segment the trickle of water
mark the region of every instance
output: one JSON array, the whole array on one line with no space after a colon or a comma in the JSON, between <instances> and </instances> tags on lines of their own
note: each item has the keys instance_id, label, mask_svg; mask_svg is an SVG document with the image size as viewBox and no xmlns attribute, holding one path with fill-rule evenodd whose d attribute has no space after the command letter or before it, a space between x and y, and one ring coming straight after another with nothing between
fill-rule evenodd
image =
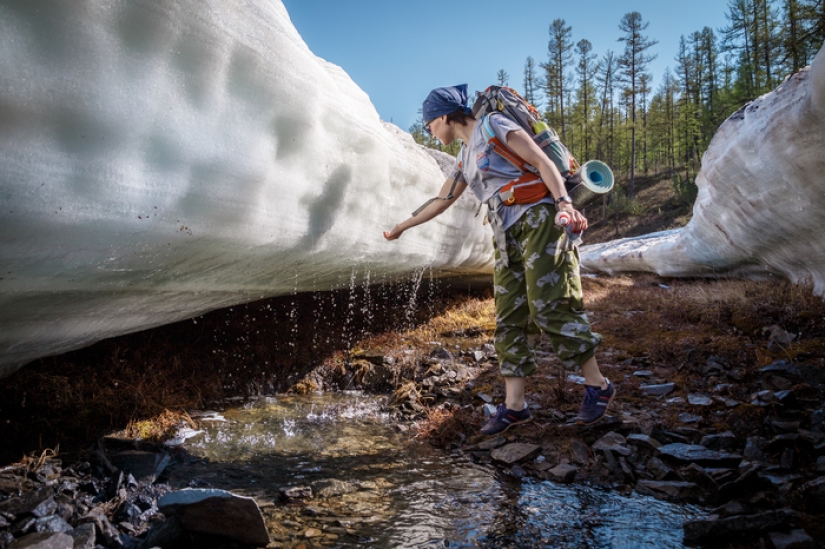
<instances>
[{"instance_id":1,"label":"trickle of water","mask_svg":"<svg viewBox=\"0 0 825 549\"><path fill-rule=\"evenodd\" d=\"M352 326L354 319L356 302L357 300L356 292L357 288L357 267L354 267L351 273L349 284L348 309L343 327L342 339L345 343L346 352L350 350L352 346L354 336Z\"/></svg>"},{"instance_id":2,"label":"trickle of water","mask_svg":"<svg viewBox=\"0 0 825 549\"><path fill-rule=\"evenodd\" d=\"M298 323L297 318L298 316L297 305L295 297L298 292L298 278L299 276L297 268L294 273L293 290L292 288L291 297L289 318L290 326L291 326L290 331L291 336L289 340L290 352L291 357L295 357L295 341L297 340L298 330Z\"/></svg>"},{"instance_id":3,"label":"trickle of water","mask_svg":"<svg viewBox=\"0 0 825 549\"><path fill-rule=\"evenodd\" d=\"M406 323L410 329L414 328L414 317L416 310L417 295L422 281L425 270L425 267L417 270L412 274L411 283L410 295L405 314Z\"/></svg>"},{"instance_id":4,"label":"trickle of water","mask_svg":"<svg viewBox=\"0 0 825 549\"><path fill-rule=\"evenodd\" d=\"M373 305L371 301L370 280L370 271L366 269L363 285L364 296L363 301L363 306L361 310L362 315L365 319L365 335L369 335L372 329L372 324L374 317Z\"/></svg>"}]
</instances>

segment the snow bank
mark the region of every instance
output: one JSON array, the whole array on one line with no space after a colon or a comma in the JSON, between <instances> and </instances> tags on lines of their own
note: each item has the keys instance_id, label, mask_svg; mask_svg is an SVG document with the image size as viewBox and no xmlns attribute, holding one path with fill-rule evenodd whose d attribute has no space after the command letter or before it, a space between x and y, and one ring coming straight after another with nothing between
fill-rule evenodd
<instances>
[{"instance_id":1,"label":"snow bank","mask_svg":"<svg viewBox=\"0 0 825 549\"><path fill-rule=\"evenodd\" d=\"M488 230L482 226L469 196L440 218L390 244L380 234L436 193L444 179L437 163L398 128L381 122L367 95L339 68L311 54L279 1L189 0L167 2L116 0L44 0L36 2L0 1L0 378L35 358L74 349L108 337L170 323L235 303L297 291L324 290L346 286L352 279L377 281L431 267L442 274L491 273L492 257Z\"/></svg>"}]
</instances>

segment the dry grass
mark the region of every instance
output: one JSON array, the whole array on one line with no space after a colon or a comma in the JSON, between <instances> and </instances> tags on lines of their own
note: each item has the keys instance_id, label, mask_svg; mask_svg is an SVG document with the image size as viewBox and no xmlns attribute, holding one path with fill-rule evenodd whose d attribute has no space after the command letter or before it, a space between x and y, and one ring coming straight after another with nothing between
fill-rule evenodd
<instances>
[{"instance_id":1,"label":"dry grass","mask_svg":"<svg viewBox=\"0 0 825 549\"><path fill-rule=\"evenodd\" d=\"M161 414L144 420L134 420L129 422L124 430L124 434L127 438L149 442L157 443L167 439L174 435L177 430L182 426L186 426L192 428L196 428L197 426L188 413L179 411L175 412L169 410L165 410Z\"/></svg>"}]
</instances>

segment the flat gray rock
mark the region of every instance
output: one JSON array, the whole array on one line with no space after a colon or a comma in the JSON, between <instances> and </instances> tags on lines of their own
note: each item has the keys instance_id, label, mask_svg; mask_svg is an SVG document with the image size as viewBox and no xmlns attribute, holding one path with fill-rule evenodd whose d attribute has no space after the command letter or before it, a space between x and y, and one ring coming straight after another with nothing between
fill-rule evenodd
<instances>
[{"instance_id":1,"label":"flat gray rock","mask_svg":"<svg viewBox=\"0 0 825 549\"><path fill-rule=\"evenodd\" d=\"M713 403L713 399L705 395L699 394L688 394L688 403L694 406L711 406Z\"/></svg>"},{"instance_id":2,"label":"flat gray rock","mask_svg":"<svg viewBox=\"0 0 825 549\"><path fill-rule=\"evenodd\" d=\"M665 396L669 394L675 390L675 383L670 383L650 385L641 385L640 388L644 394L651 396L656 396L661 397Z\"/></svg>"},{"instance_id":3,"label":"flat gray rock","mask_svg":"<svg viewBox=\"0 0 825 549\"><path fill-rule=\"evenodd\" d=\"M700 445L696 445L680 443L673 443L661 447L659 450L659 455L682 462L691 463L697 463L704 466L719 467L736 467L743 460L741 455L712 450Z\"/></svg>"},{"instance_id":4,"label":"flat gray rock","mask_svg":"<svg viewBox=\"0 0 825 549\"><path fill-rule=\"evenodd\" d=\"M495 460L509 465L534 456L540 452L541 446L536 444L526 443L511 443L499 448L494 449L491 453L491 457Z\"/></svg>"},{"instance_id":5,"label":"flat gray rock","mask_svg":"<svg viewBox=\"0 0 825 549\"><path fill-rule=\"evenodd\" d=\"M227 491L214 489L185 489L165 494L158 502L158 509L168 516L173 516L179 519L183 528L189 531L217 535L252 545L267 545L270 540L260 509L254 499L235 495Z\"/></svg>"},{"instance_id":6,"label":"flat gray rock","mask_svg":"<svg viewBox=\"0 0 825 549\"><path fill-rule=\"evenodd\" d=\"M57 533L46 532L42 533L33 533L14 540L8 547L8 549L73 549L73 538L66 534L62 533Z\"/></svg>"}]
</instances>

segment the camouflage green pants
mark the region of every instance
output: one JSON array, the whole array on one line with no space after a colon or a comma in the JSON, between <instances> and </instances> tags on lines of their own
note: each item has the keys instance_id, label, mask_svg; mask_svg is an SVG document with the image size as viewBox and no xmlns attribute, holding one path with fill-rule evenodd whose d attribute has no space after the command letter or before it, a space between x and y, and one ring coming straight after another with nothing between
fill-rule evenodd
<instances>
[{"instance_id":1,"label":"camouflage green pants","mask_svg":"<svg viewBox=\"0 0 825 549\"><path fill-rule=\"evenodd\" d=\"M578 249L569 243L563 229L555 227L553 206L539 204L527 211L518 222L506 231L509 266L504 268L500 261L500 252L496 249L496 264L494 274L496 317L495 345L502 375L522 377L534 373L536 366L528 341L529 324L533 321L547 334L558 357L568 366L580 366L595 354L595 349L601 341L601 336L591 331L589 322L583 310L583 301L579 267Z\"/></svg>"}]
</instances>

